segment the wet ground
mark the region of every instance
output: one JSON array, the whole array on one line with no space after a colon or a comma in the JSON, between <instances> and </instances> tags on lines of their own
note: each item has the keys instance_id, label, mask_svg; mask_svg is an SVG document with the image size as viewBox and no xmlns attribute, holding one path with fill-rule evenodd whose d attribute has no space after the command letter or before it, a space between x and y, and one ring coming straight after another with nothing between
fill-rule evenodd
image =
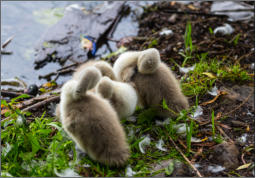
<instances>
[{"instance_id":1,"label":"wet ground","mask_svg":"<svg viewBox=\"0 0 256 178\"><path fill-rule=\"evenodd\" d=\"M86 2L76 1L68 2L51 1L53 2L3 2L1 5L1 44L11 36L15 35L11 43L6 47L6 51L12 51L13 55L1 55L1 80L12 79L17 76L27 84L35 84L40 85L46 82L44 79L39 80L39 75L44 75L50 72L55 71L62 66L58 63L50 63L39 70L34 70L34 48L38 43L40 38L45 31L62 17L64 10L64 8L72 4L77 4L89 11L102 5L105 2L95 2L97 1ZM132 35L136 35L138 31L138 23L136 20L137 15L142 12L142 5L150 4L153 2L137 2L135 3L131 3L131 7L134 11L122 19L113 35L113 39L119 39L126 36ZM105 45L97 51L97 55L109 53L109 51ZM114 41L108 43L114 52L117 49ZM61 76L58 81L60 83L68 79Z\"/></svg>"},{"instance_id":2,"label":"wet ground","mask_svg":"<svg viewBox=\"0 0 256 178\"><path fill-rule=\"evenodd\" d=\"M148 9L141 17L139 21L139 37L124 45L131 50L142 50L151 46L157 48L160 52L162 60L170 65L180 79L183 75L175 63L181 66L185 58L178 53L184 50L184 36L187 22L191 21L192 31L192 42L196 49L194 52L198 54L208 52L208 57L220 60L227 57L227 66L230 62L240 64L242 68L246 70L254 76L254 51L255 35L254 19L246 21L228 21L228 17L220 16L209 16L211 6L211 2L200 3L182 4L169 2L155 4ZM214 109L214 113L229 113L218 122L221 134L226 135L226 139L234 143L239 153L225 146L219 150L216 147L216 143L207 142L200 144L192 144L192 150L197 151L203 148L203 152L197 157L195 161L198 165L199 171L205 176L254 176L253 172L254 166L249 169L243 169L235 172L231 170L247 163L255 163L255 158L254 151L247 152L248 148L255 148L255 123L254 94L255 90L254 81L248 82L222 80L224 81L216 81L217 88L229 92L229 94L221 96L214 102L202 106L203 110L202 120L207 122L211 117L211 113ZM214 29L226 23L230 24L234 29L233 35L214 35L209 32L209 28ZM199 136L208 138L211 134L211 125L203 124L199 124ZM208 166L213 164L220 165L226 165L227 168L223 171L219 171L214 173L208 170ZM199 97L199 105L214 98L209 94L205 94ZM235 45L226 42L233 39L237 34L240 34L239 42ZM165 28L173 31L173 35L160 35L160 32ZM186 66L191 66L199 60L195 57L186 64ZM196 97L189 97L191 107L195 105ZM177 11L191 11L188 13L180 13ZM191 12L201 12L194 16ZM157 41L152 46L153 40ZM190 175L186 172L183 176ZM238 160L230 159L237 157ZM228 167L229 164L234 166Z\"/></svg>"}]
</instances>

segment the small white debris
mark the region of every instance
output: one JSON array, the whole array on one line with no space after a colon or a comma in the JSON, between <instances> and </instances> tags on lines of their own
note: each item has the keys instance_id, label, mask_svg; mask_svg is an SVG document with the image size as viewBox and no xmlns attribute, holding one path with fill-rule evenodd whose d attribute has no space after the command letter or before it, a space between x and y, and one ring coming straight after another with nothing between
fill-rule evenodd
<instances>
[{"instance_id":1,"label":"small white debris","mask_svg":"<svg viewBox=\"0 0 256 178\"><path fill-rule=\"evenodd\" d=\"M1 173L1 177L15 177L9 173L10 172L2 171Z\"/></svg>"},{"instance_id":2,"label":"small white debris","mask_svg":"<svg viewBox=\"0 0 256 178\"><path fill-rule=\"evenodd\" d=\"M157 142L156 146L159 150L164 151L165 151L166 153L167 149L163 147L164 143L165 142L161 139Z\"/></svg>"},{"instance_id":3,"label":"small white debris","mask_svg":"<svg viewBox=\"0 0 256 178\"><path fill-rule=\"evenodd\" d=\"M170 118L166 118L168 119L163 120L165 121L155 120L155 124L158 126L162 126L167 125L170 123Z\"/></svg>"},{"instance_id":4,"label":"small white debris","mask_svg":"<svg viewBox=\"0 0 256 178\"><path fill-rule=\"evenodd\" d=\"M6 156L12 148L12 146L8 143L7 142L5 147L2 146L2 152L3 156Z\"/></svg>"},{"instance_id":5,"label":"small white debris","mask_svg":"<svg viewBox=\"0 0 256 178\"><path fill-rule=\"evenodd\" d=\"M217 173L222 171L225 170L225 167L223 167L218 165L216 166L208 166L208 171L211 171L213 173Z\"/></svg>"},{"instance_id":6,"label":"small white debris","mask_svg":"<svg viewBox=\"0 0 256 178\"><path fill-rule=\"evenodd\" d=\"M250 116L254 116L248 109L247 115Z\"/></svg>"},{"instance_id":7,"label":"small white debris","mask_svg":"<svg viewBox=\"0 0 256 178\"><path fill-rule=\"evenodd\" d=\"M133 168L131 168L129 164L126 168L126 176L131 177L137 173L131 169Z\"/></svg>"},{"instance_id":8,"label":"small white debris","mask_svg":"<svg viewBox=\"0 0 256 178\"><path fill-rule=\"evenodd\" d=\"M169 29L165 28L163 28L159 34L162 35L172 35L173 33L173 31Z\"/></svg>"},{"instance_id":9,"label":"small white debris","mask_svg":"<svg viewBox=\"0 0 256 178\"><path fill-rule=\"evenodd\" d=\"M81 10L83 8L78 4L72 4L68 6L64 9L67 11L71 11L75 9L77 9Z\"/></svg>"},{"instance_id":10,"label":"small white debris","mask_svg":"<svg viewBox=\"0 0 256 178\"><path fill-rule=\"evenodd\" d=\"M248 136L246 133L241 136L242 137L237 138L237 141L241 144L245 144L247 140L247 136Z\"/></svg>"},{"instance_id":11,"label":"small white debris","mask_svg":"<svg viewBox=\"0 0 256 178\"><path fill-rule=\"evenodd\" d=\"M139 142L139 148L141 152L141 153L145 154L144 148L146 148L144 147L150 145L150 143L151 141L149 136L146 136L143 140Z\"/></svg>"},{"instance_id":12,"label":"small white debris","mask_svg":"<svg viewBox=\"0 0 256 178\"><path fill-rule=\"evenodd\" d=\"M196 163L194 165L196 168L200 168L202 166L200 164Z\"/></svg>"},{"instance_id":13,"label":"small white debris","mask_svg":"<svg viewBox=\"0 0 256 178\"><path fill-rule=\"evenodd\" d=\"M255 63L252 63L250 66L251 69L254 69L255 67Z\"/></svg>"},{"instance_id":14,"label":"small white debris","mask_svg":"<svg viewBox=\"0 0 256 178\"><path fill-rule=\"evenodd\" d=\"M217 96L218 92L217 93L218 90L216 86L215 86L210 90L212 91L208 91L209 94L213 96Z\"/></svg>"},{"instance_id":15,"label":"small white debris","mask_svg":"<svg viewBox=\"0 0 256 178\"><path fill-rule=\"evenodd\" d=\"M68 168L62 171L63 172L59 172L55 169L57 168L54 168L54 173L59 177L82 177L78 175L80 174L78 174L72 169Z\"/></svg>"},{"instance_id":16,"label":"small white debris","mask_svg":"<svg viewBox=\"0 0 256 178\"><path fill-rule=\"evenodd\" d=\"M228 24L224 24L224 26L221 26L214 29L214 34L221 33L219 34L225 35L229 35L233 33L234 31L235 30L231 27L232 26Z\"/></svg>"},{"instance_id":17,"label":"small white debris","mask_svg":"<svg viewBox=\"0 0 256 178\"><path fill-rule=\"evenodd\" d=\"M176 131L176 133L181 135L183 137L187 136L186 135L186 124L184 123L179 124L173 125L173 127ZM189 133L190 129L188 126L188 131Z\"/></svg>"},{"instance_id":18,"label":"small white debris","mask_svg":"<svg viewBox=\"0 0 256 178\"><path fill-rule=\"evenodd\" d=\"M16 121L16 123L19 127L20 126L24 124L23 121L22 117L20 116L19 115Z\"/></svg>"},{"instance_id":19,"label":"small white debris","mask_svg":"<svg viewBox=\"0 0 256 178\"><path fill-rule=\"evenodd\" d=\"M136 122L136 117L135 116L131 116L127 118L127 121L132 122Z\"/></svg>"},{"instance_id":20,"label":"small white debris","mask_svg":"<svg viewBox=\"0 0 256 178\"><path fill-rule=\"evenodd\" d=\"M203 110L201 106L197 106L196 110L195 111L191 116L191 117L195 119L202 115L203 114Z\"/></svg>"},{"instance_id":21,"label":"small white debris","mask_svg":"<svg viewBox=\"0 0 256 178\"><path fill-rule=\"evenodd\" d=\"M86 163L82 165L83 167L88 168L92 166L90 164L86 164Z\"/></svg>"},{"instance_id":22,"label":"small white debris","mask_svg":"<svg viewBox=\"0 0 256 178\"><path fill-rule=\"evenodd\" d=\"M128 137L133 137L134 135L134 129L131 127L129 127L128 130L129 130L128 135Z\"/></svg>"},{"instance_id":23,"label":"small white debris","mask_svg":"<svg viewBox=\"0 0 256 178\"><path fill-rule=\"evenodd\" d=\"M196 65L194 65L190 67L179 67L179 71L182 73L186 73L185 74L189 72L194 70Z\"/></svg>"},{"instance_id":24,"label":"small white debris","mask_svg":"<svg viewBox=\"0 0 256 178\"><path fill-rule=\"evenodd\" d=\"M195 138L196 137L191 137L191 142L195 143L199 143L202 142L201 139Z\"/></svg>"}]
</instances>

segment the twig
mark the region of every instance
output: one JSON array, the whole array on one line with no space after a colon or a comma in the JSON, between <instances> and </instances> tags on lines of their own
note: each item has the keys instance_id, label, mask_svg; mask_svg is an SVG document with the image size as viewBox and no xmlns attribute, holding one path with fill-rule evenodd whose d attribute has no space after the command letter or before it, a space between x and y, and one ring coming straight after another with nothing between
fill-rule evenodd
<instances>
[{"instance_id":1,"label":"twig","mask_svg":"<svg viewBox=\"0 0 256 178\"><path fill-rule=\"evenodd\" d=\"M185 14L195 15L204 16L215 17L219 17L224 18L228 17L227 15L219 14L207 13L201 12L185 11L181 11L173 10L165 9L161 12L166 13L171 13L182 14L187 15Z\"/></svg>"},{"instance_id":2,"label":"twig","mask_svg":"<svg viewBox=\"0 0 256 178\"><path fill-rule=\"evenodd\" d=\"M13 53L10 51L6 51L2 49L1 50L1 54L6 55L11 55Z\"/></svg>"},{"instance_id":3,"label":"twig","mask_svg":"<svg viewBox=\"0 0 256 178\"><path fill-rule=\"evenodd\" d=\"M196 167L192 164L189 160L183 153L180 149L175 143L171 137L169 135L169 138L173 145L175 146L176 150L180 151L179 152L188 163L196 173L198 177L203 177Z\"/></svg>"},{"instance_id":4,"label":"twig","mask_svg":"<svg viewBox=\"0 0 256 178\"><path fill-rule=\"evenodd\" d=\"M226 137L230 142L234 143L234 141L224 132L222 128L216 125L216 127L224 137Z\"/></svg>"},{"instance_id":5,"label":"twig","mask_svg":"<svg viewBox=\"0 0 256 178\"><path fill-rule=\"evenodd\" d=\"M51 97L47 99L32 105L20 111L23 111L21 112L29 111L33 109L36 109L41 107L51 102L56 102L54 101L58 102L60 98L60 96L54 96L52 97ZM1 122L11 119L11 117L7 117L7 118L1 120Z\"/></svg>"},{"instance_id":6,"label":"twig","mask_svg":"<svg viewBox=\"0 0 256 178\"><path fill-rule=\"evenodd\" d=\"M1 90L1 96L8 97L16 97L21 95L25 93L15 92L11 91ZM29 97L34 97L30 95L29 95Z\"/></svg>"},{"instance_id":7,"label":"twig","mask_svg":"<svg viewBox=\"0 0 256 178\"><path fill-rule=\"evenodd\" d=\"M221 10L211 11L215 13L218 12L239 12L250 11L254 11L254 9L252 8L248 8L250 9L231 9L225 10Z\"/></svg>"},{"instance_id":8,"label":"twig","mask_svg":"<svg viewBox=\"0 0 256 178\"><path fill-rule=\"evenodd\" d=\"M56 72L52 72L48 74L44 75L39 75L39 79L45 78L49 80L51 79L51 76L60 74L64 74L69 73L74 71L74 69L66 68L68 69L61 70Z\"/></svg>"},{"instance_id":9,"label":"twig","mask_svg":"<svg viewBox=\"0 0 256 178\"><path fill-rule=\"evenodd\" d=\"M228 112L221 117L223 117L228 115L232 113L244 105L249 99L254 92L254 90L252 90L246 99L238 106L234 109L229 112Z\"/></svg>"},{"instance_id":10,"label":"twig","mask_svg":"<svg viewBox=\"0 0 256 178\"><path fill-rule=\"evenodd\" d=\"M14 35L10 37L2 44L1 49L1 53L3 48L4 49L13 39L14 37Z\"/></svg>"}]
</instances>

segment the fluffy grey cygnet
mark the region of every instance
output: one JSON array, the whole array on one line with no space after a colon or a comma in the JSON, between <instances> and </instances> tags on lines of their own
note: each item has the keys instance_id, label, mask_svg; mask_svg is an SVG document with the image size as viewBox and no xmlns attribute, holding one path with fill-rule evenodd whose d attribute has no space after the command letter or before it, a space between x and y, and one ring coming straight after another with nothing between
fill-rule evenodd
<instances>
[{"instance_id":1,"label":"fluffy grey cygnet","mask_svg":"<svg viewBox=\"0 0 256 178\"><path fill-rule=\"evenodd\" d=\"M112 166L121 166L125 164L130 155L129 146L126 140L126 136L123 128L120 123L116 112L109 102L109 101L94 93L89 91L87 91L96 86L101 77L101 72L95 67L91 66L83 69L76 80L71 80L64 84L61 90L61 99L59 107L59 111L56 111L60 118L64 129L75 142L80 149L88 153L91 158L104 164Z\"/></svg>"},{"instance_id":2,"label":"fluffy grey cygnet","mask_svg":"<svg viewBox=\"0 0 256 178\"><path fill-rule=\"evenodd\" d=\"M170 69L167 65L161 62L160 55L157 49L152 48L142 51L132 51L123 53L115 62L113 68L115 74L118 80L125 82L129 82L133 84L137 91L139 96L139 102L142 106L147 107L153 107L157 108L158 113L157 114L158 116L165 117L171 116L172 117L177 115L162 108L162 102L165 98L168 107L176 112L179 112L183 109L188 109L189 106L187 98L185 97L180 88L179 83Z\"/></svg>"}]
</instances>

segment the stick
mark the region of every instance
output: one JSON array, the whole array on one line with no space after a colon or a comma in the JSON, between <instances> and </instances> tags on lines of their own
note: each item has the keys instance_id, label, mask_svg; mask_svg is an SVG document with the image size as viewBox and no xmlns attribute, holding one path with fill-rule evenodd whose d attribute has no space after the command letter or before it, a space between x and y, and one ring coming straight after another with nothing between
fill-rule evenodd
<instances>
[{"instance_id":1,"label":"stick","mask_svg":"<svg viewBox=\"0 0 256 178\"><path fill-rule=\"evenodd\" d=\"M15 92L3 90L1 90L1 96L8 97L16 97L21 95L25 93ZM34 97L30 95L29 95L29 97Z\"/></svg>"},{"instance_id":2,"label":"stick","mask_svg":"<svg viewBox=\"0 0 256 178\"><path fill-rule=\"evenodd\" d=\"M51 97L45 100L38 103L32 105L20 111L23 111L21 112L29 111L33 109L36 109L43 106L44 105L45 105L51 102L59 101L60 97L61 96L53 96L55 97ZM11 117L7 117L7 118L1 120L1 123L4 121L11 119Z\"/></svg>"},{"instance_id":3,"label":"stick","mask_svg":"<svg viewBox=\"0 0 256 178\"><path fill-rule=\"evenodd\" d=\"M14 36L14 35L10 37L2 44L1 49L2 47L1 51L2 53L2 49L3 49L13 40Z\"/></svg>"},{"instance_id":4,"label":"stick","mask_svg":"<svg viewBox=\"0 0 256 178\"><path fill-rule=\"evenodd\" d=\"M174 146L175 146L176 150L180 151L179 152L188 163L193 169L196 173L198 177L202 177L201 173L198 171L198 170L189 160L183 153L175 143L169 135L169 138Z\"/></svg>"},{"instance_id":5,"label":"stick","mask_svg":"<svg viewBox=\"0 0 256 178\"><path fill-rule=\"evenodd\" d=\"M187 15L185 14L197 15L202 16L217 17L225 18L229 16L221 14L206 13L202 12L184 11L180 11L174 10L165 9L161 12L166 13L173 13Z\"/></svg>"}]
</instances>

